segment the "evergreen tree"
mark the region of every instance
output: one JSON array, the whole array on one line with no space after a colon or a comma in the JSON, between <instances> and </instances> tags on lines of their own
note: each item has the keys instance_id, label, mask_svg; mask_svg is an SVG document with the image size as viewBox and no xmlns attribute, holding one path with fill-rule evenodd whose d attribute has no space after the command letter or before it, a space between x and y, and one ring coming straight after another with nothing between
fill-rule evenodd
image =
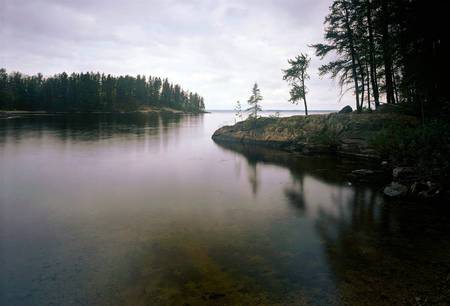
<instances>
[{"instance_id":1,"label":"evergreen tree","mask_svg":"<svg viewBox=\"0 0 450 306\"><path fill-rule=\"evenodd\" d=\"M253 119L257 119L258 117L258 112L263 110L262 109L260 105L260 102L263 98L260 93L260 89L258 87L257 83L255 83L252 90L252 94L248 100L247 102L251 106L246 110L250 112L249 117L249 118Z\"/></svg>"},{"instance_id":2,"label":"evergreen tree","mask_svg":"<svg viewBox=\"0 0 450 306\"><path fill-rule=\"evenodd\" d=\"M236 110L235 117L236 117L241 120L242 120L243 115L242 114L242 109L240 101L237 101L236 103L235 112Z\"/></svg>"},{"instance_id":3,"label":"evergreen tree","mask_svg":"<svg viewBox=\"0 0 450 306\"><path fill-rule=\"evenodd\" d=\"M194 112L200 112L204 110L204 99L197 94L193 94L182 89L180 85L171 84L167 78L162 82L160 78L145 77L140 75L133 77L128 75L116 77L93 72L68 74L64 72L45 79L40 73L34 76L25 76L18 72L7 73L5 69L0 69L0 110L42 110L62 112L81 111L85 112L96 111L134 111L142 107L153 106L167 107Z\"/></svg>"},{"instance_id":4,"label":"evergreen tree","mask_svg":"<svg viewBox=\"0 0 450 306\"><path fill-rule=\"evenodd\" d=\"M431 114L450 114L450 95L448 90L449 50L449 37L447 31L445 2L427 3L421 0L334 0L325 21L325 43L312 45L316 51L316 55L322 58L330 54L333 60L323 65L319 70L320 74L330 74L332 78L338 78L340 85L347 90L354 90L357 109L361 110L365 100L370 109L371 96L377 109L383 97L386 103L395 103L406 102L415 107ZM428 22L418 22L424 19Z\"/></svg>"},{"instance_id":5,"label":"evergreen tree","mask_svg":"<svg viewBox=\"0 0 450 306\"><path fill-rule=\"evenodd\" d=\"M339 77L339 82L342 87L347 85L352 81L356 102L356 107L359 111L363 108L360 102L360 74L358 70L360 67L359 62L361 58L358 52L355 37L355 17L352 15L354 11L348 0L335 0L332 5L329 13L325 20L326 27L325 34L325 39L328 44L316 44L312 46L316 49L316 55L322 58L331 53L337 54L337 59L319 68L320 75L331 74L332 78Z\"/></svg>"},{"instance_id":6,"label":"evergreen tree","mask_svg":"<svg viewBox=\"0 0 450 306\"><path fill-rule=\"evenodd\" d=\"M290 102L297 104L299 100L303 99L305 110L305 115L308 116L308 111L306 99L307 88L305 85L305 80L310 78L307 72L308 66L309 68L310 59L307 54L302 53L294 58L296 59L289 59L288 62L290 66L289 68L282 71L284 72L283 79L288 81L292 87L290 91Z\"/></svg>"}]
</instances>

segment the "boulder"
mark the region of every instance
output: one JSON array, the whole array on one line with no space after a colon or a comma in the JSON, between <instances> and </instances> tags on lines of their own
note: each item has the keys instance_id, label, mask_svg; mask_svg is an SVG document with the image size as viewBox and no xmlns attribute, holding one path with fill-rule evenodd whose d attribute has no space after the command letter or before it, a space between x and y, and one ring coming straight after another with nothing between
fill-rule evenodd
<instances>
[{"instance_id":1,"label":"boulder","mask_svg":"<svg viewBox=\"0 0 450 306\"><path fill-rule=\"evenodd\" d=\"M393 177L395 181L402 182L410 182L410 183L416 180L417 180L418 176L416 169L411 167L397 167L393 169Z\"/></svg>"},{"instance_id":2,"label":"boulder","mask_svg":"<svg viewBox=\"0 0 450 306\"><path fill-rule=\"evenodd\" d=\"M348 105L344 107L337 113L341 114L345 114L353 112L353 110L351 106Z\"/></svg>"},{"instance_id":3,"label":"boulder","mask_svg":"<svg viewBox=\"0 0 450 306\"><path fill-rule=\"evenodd\" d=\"M383 193L388 197L389 197L393 198L406 196L408 192L408 187L406 187L406 186L396 182L392 182L392 183L384 188Z\"/></svg>"}]
</instances>

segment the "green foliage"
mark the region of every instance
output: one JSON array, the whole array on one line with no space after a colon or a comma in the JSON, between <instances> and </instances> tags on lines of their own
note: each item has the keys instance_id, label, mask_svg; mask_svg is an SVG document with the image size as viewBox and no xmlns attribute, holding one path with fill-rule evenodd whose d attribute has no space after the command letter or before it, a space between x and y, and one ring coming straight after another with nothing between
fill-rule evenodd
<instances>
[{"instance_id":1,"label":"green foliage","mask_svg":"<svg viewBox=\"0 0 450 306\"><path fill-rule=\"evenodd\" d=\"M290 93L290 102L297 104L300 100L304 101L305 110L305 114L308 115L306 98L307 88L305 85L305 80L309 79L309 75L307 72L310 63L310 59L307 54L302 53L293 59L289 59L288 62L290 66L288 69L284 70L283 80L285 80L289 82L291 86Z\"/></svg>"},{"instance_id":2,"label":"green foliage","mask_svg":"<svg viewBox=\"0 0 450 306\"><path fill-rule=\"evenodd\" d=\"M243 122L244 131L245 130L252 130L256 131L265 127L278 121L278 118L268 117L261 117L257 118L251 117Z\"/></svg>"},{"instance_id":3,"label":"green foliage","mask_svg":"<svg viewBox=\"0 0 450 306\"><path fill-rule=\"evenodd\" d=\"M276 111L273 115L269 115L269 118L273 118L277 119L280 118L280 112L277 111L277 113Z\"/></svg>"},{"instance_id":4,"label":"green foliage","mask_svg":"<svg viewBox=\"0 0 450 306\"><path fill-rule=\"evenodd\" d=\"M370 108L372 101L378 109L381 97L389 104L396 104L404 102L420 106L422 112L441 116L443 112L448 116L450 112L450 97L448 89L449 46L446 19L447 21L445 2L436 2L432 4L419 0L334 0L325 19L324 42L312 45L320 59L329 56L331 60L320 67L318 72L322 75L328 74L342 86L342 95L351 89L354 93L357 109L361 111L365 104ZM421 24L419 20L430 21Z\"/></svg>"},{"instance_id":5,"label":"green foliage","mask_svg":"<svg viewBox=\"0 0 450 306\"><path fill-rule=\"evenodd\" d=\"M418 127L406 127L400 123L391 125L380 130L372 140L372 145L378 150L387 158L391 158L395 163L414 164L429 168L437 167L450 170L450 125L442 121L430 121Z\"/></svg>"},{"instance_id":6,"label":"green foliage","mask_svg":"<svg viewBox=\"0 0 450 306\"><path fill-rule=\"evenodd\" d=\"M255 83L252 90L252 94L248 100L247 102L251 106L246 110L250 112L249 117L249 119L257 119L258 117L258 112L263 110L262 109L259 102L263 100L263 98L261 95L260 90L258 87L257 83Z\"/></svg>"},{"instance_id":7,"label":"green foliage","mask_svg":"<svg viewBox=\"0 0 450 306\"><path fill-rule=\"evenodd\" d=\"M336 149L339 143L338 141L338 137L337 133L333 130L327 129L323 129L318 133L314 134L311 138L312 141L319 144L329 147L333 149Z\"/></svg>"},{"instance_id":8,"label":"green foliage","mask_svg":"<svg viewBox=\"0 0 450 306\"><path fill-rule=\"evenodd\" d=\"M236 105L235 110L236 111L235 116L238 120L242 120L243 119L242 108L240 101L237 101Z\"/></svg>"},{"instance_id":9,"label":"green foliage","mask_svg":"<svg viewBox=\"0 0 450 306\"><path fill-rule=\"evenodd\" d=\"M32 76L23 75L19 72L7 73L5 69L0 69L0 109L11 110L40 110L69 112L74 111L133 111L143 107L170 107L176 109L195 112L204 110L204 99L196 93L192 93L184 90L178 85L173 85L166 79L162 80L157 77L150 77L140 76L134 77L126 75L117 77L92 72L67 75L63 73L45 78L40 74Z\"/></svg>"}]
</instances>

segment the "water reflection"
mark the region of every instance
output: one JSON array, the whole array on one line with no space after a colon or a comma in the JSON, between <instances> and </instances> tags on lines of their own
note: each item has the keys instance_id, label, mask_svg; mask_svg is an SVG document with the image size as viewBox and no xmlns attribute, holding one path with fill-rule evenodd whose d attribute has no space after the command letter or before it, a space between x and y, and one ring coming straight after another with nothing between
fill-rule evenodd
<instances>
[{"instance_id":1,"label":"water reflection","mask_svg":"<svg viewBox=\"0 0 450 306\"><path fill-rule=\"evenodd\" d=\"M362 166L360 162L322 158L300 157L294 154L275 151L270 149L233 143L219 144L222 148L243 154L250 166L256 169L259 163L281 165L288 168L292 176L290 186L283 189L288 203L297 211L299 216L304 217L311 208L317 212L308 216L313 217L316 231L320 238L327 263L336 282L337 290L334 302L346 305L447 305L450 298L450 260L449 209L439 203L430 203L425 208L423 203L403 202L396 202L385 203L378 186L356 186L348 188L349 182L345 179L347 173ZM307 196L312 190L305 190L305 179L310 175L332 186L341 187L335 192L331 191L330 202L313 201ZM259 181L254 172L249 172L249 181Z\"/></svg>"},{"instance_id":2,"label":"water reflection","mask_svg":"<svg viewBox=\"0 0 450 306\"><path fill-rule=\"evenodd\" d=\"M350 171L363 166L353 161L319 157L300 157L294 154L234 144L218 145L210 140L211 133L220 125L232 121L233 114L215 113L202 116L110 115L27 118L0 121L0 292L0 304L5 305L280 305L364 305L441 304L448 298L450 222L445 208L404 203L385 203L379 195L378 186L350 185L346 178Z\"/></svg>"},{"instance_id":3,"label":"water reflection","mask_svg":"<svg viewBox=\"0 0 450 306\"><path fill-rule=\"evenodd\" d=\"M81 114L67 115L31 116L13 120L0 120L0 142L6 142L11 140L20 141L21 138L28 137L40 138L45 131L63 140L96 141L104 139L112 138L116 136L127 136L138 137L155 135L159 134L176 133L176 131L184 126L196 126L202 123L203 116L193 115L185 115L166 113L161 114L151 113L146 114L138 113L132 114ZM183 120L183 126L179 125Z\"/></svg>"}]
</instances>

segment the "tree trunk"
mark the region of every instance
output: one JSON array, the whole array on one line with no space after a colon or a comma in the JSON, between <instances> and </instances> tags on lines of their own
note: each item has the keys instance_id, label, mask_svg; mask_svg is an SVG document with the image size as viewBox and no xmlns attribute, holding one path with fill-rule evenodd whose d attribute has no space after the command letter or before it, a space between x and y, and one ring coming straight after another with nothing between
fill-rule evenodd
<instances>
[{"instance_id":1,"label":"tree trunk","mask_svg":"<svg viewBox=\"0 0 450 306\"><path fill-rule=\"evenodd\" d=\"M393 84L395 97L395 103L399 103L399 96L397 83L396 79L396 75L394 74L393 80Z\"/></svg>"},{"instance_id":2,"label":"tree trunk","mask_svg":"<svg viewBox=\"0 0 450 306\"><path fill-rule=\"evenodd\" d=\"M372 88L375 105L375 110L380 106L379 97L379 92L377 79L376 66L374 52L375 49L373 33L372 16L372 0L367 0L367 15L368 25L369 43L369 47L370 69L370 77L372 85Z\"/></svg>"},{"instance_id":3,"label":"tree trunk","mask_svg":"<svg viewBox=\"0 0 450 306\"><path fill-rule=\"evenodd\" d=\"M352 67L352 74L354 81L355 90L356 104L357 110L360 110L359 93L359 89L358 78L356 68L356 53L354 48L353 37L353 33L351 29L349 17L349 14L346 1L343 2L345 14L345 25L347 29L347 33L349 37L349 39Z\"/></svg>"},{"instance_id":4,"label":"tree trunk","mask_svg":"<svg viewBox=\"0 0 450 306\"><path fill-rule=\"evenodd\" d=\"M302 72L302 80L303 92L303 96L305 111L305 116L308 116L308 111L306 99L306 91L304 79L304 72Z\"/></svg>"},{"instance_id":5,"label":"tree trunk","mask_svg":"<svg viewBox=\"0 0 450 306\"><path fill-rule=\"evenodd\" d=\"M392 60L391 48L390 43L389 30L388 5L387 0L382 0L381 12L382 18L382 38L383 56L385 72L386 91L386 95L387 103L395 103L394 90L393 83Z\"/></svg>"},{"instance_id":6,"label":"tree trunk","mask_svg":"<svg viewBox=\"0 0 450 306\"><path fill-rule=\"evenodd\" d=\"M362 111L364 103L365 85L365 79L364 70L361 63L358 58L358 65L360 70L361 80L361 96L360 107L359 111Z\"/></svg>"},{"instance_id":7,"label":"tree trunk","mask_svg":"<svg viewBox=\"0 0 450 306\"><path fill-rule=\"evenodd\" d=\"M304 100L305 114L307 117L308 115L308 110L307 105L306 98L304 95L304 99L302 100Z\"/></svg>"},{"instance_id":8,"label":"tree trunk","mask_svg":"<svg viewBox=\"0 0 450 306\"><path fill-rule=\"evenodd\" d=\"M368 106L368 109L371 110L370 92L370 78L369 67L366 62L366 66L365 64L367 79L366 78L367 84L367 96L368 102L367 100L368 104L367 102Z\"/></svg>"}]
</instances>

